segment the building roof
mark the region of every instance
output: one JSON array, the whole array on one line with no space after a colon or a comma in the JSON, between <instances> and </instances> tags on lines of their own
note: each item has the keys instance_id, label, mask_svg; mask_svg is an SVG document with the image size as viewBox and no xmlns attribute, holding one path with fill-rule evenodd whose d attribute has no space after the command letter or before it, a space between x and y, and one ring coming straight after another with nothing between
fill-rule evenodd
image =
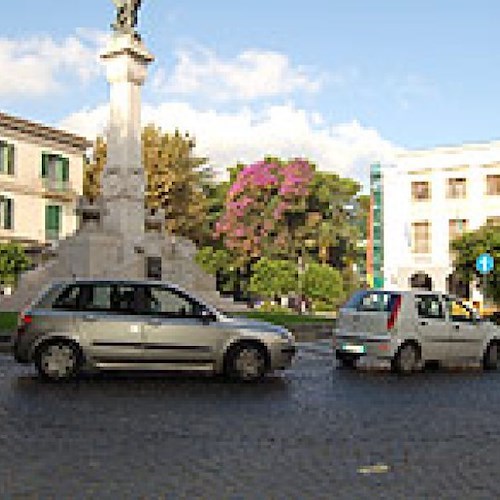
<instances>
[{"instance_id":1,"label":"building roof","mask_svg":"<svg viewBox=\"0 0 500 500\"><path fill-rule=\"evenodd\" d=\"M62 130L44 125L24 119L16 117L0 112L0 129L8 130L29 136L52 141L57 143L63 146L67 146L85 151L88 148L92 146L92 142L85 138Z\"/></svg>"}]
</instances>

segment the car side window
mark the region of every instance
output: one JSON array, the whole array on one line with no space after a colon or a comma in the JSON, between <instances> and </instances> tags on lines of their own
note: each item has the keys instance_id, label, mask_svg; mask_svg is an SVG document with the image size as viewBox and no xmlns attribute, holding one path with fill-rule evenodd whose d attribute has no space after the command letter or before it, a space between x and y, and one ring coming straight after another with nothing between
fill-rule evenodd
<instances>
[{"instance_id":1,"label":"car side window","mask_svg":"<svg viewBox=\"0 0 500 500\"><path fill-rule=\"evenodd\" d=\"M165 287L155 286L145 287L144 294L144 301L143 312L146 314L168 317L194 317L199 316L199 308L198 304L182 294L174 290Z\"/></svg>"},{"instance_id":2,"label":"car side window","mask_svg":"<svg viewBox=\"0 0 500 500\"><path fill-rule=\"evenodd\" d=\"M418 316L422 318L439 319L445 319L445 314L443 306L440 297L437 295L424 294L426 295L417 295L415 299Z\"/></svg>"},{"instance_id":3,"label":"car side window","mask_svg":"<svg viewBox=\"0 0 500 500\"><path fill-rule=\"evenodd\" d=\"M109 312L111 311L112 295L112 284L95 284L93 285L88 285L84 287L84 297L82 305L82 309L86 311L104 311Z\"/></svg>"},{"instance_id":4,"label":"car side window","mask_svg":"<svg viewBox=\"0 0 500 500\"><path fill-rule=\"evenodd\" d=\"M55 300L52 306L53 309L58 309L74 311L78 310L80 301L81 293L81 287L78 285L70 285L65 288L59 295Z\"/></svg>"},{"instance_id":5,"label":"car side window","mask_svg":"<svg viewBox=\"0 0 500 500\"><path fill-rule=\"evenodd\" d=\"M448 299L447 304L450 320L456 322L473 322L474 318L473 311L469 308L463 303L455 299Z\"/></svg>"},{"instance_id":6,"label":"car side window","mask_svg":"<svg viewBox=\"0 0 500 500\"><path fill-rule=\"evenodd\" d=\"M119 314L134 314L137 312L136 301L136 287L132 285L118 285L114 287L111 297L111 308L112 312Z\"/></svg>"}]
</instances>

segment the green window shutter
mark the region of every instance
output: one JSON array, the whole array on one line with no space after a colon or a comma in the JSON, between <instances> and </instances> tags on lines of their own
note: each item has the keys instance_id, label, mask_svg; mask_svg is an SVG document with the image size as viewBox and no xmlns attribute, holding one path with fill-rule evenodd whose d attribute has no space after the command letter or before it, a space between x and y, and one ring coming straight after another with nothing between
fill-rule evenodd
<instances>
[{"instance_id":1,"label":"green window shutter","mask_svg":"<svg viewBox=\"0 0 500 500\"><path fill-rule=\"evenodd\" d=\"M63 167L62 174L62 178L63 182L68 182L69 180L69 158L62 158L62 169Z\"/></svg>"},{"instance_id":2,"label":"green window shutter","mask_svg":"<svg viewBox=\"0 0 500 500\"><path fill-rule=\"evenodd\" d=\"M15 149L13 144L8 144L7 165L7 173L10 175L14 175L14 167Z\"/></svg>"},{"instance_id":3,"label":"green window shutter","mask_svg":"<svg viewBox=\"0 0 500 500\"><path fill-rule=\"evenodd\" d=\"M48 168L49 154L47 153L42 153L42 161L41 174L42 178L47 178L48 176Z\"/></svg>"},{"instance_id":4,"label":"green window shutter","mask_svg":"<svg viewBox=\"0 0 500 500\"><path fill-rule=\"evenodd\" d=\"M61 207L56 205L47 205L45 208L45 221L46 239L56 239L59 237L61 226Z\"/></svg>"},{"instance_id":5,"label":"green window shutter","mask_svg":"<svg viewBox=\"0 0 500 500\"><path fill-rule=\"evenodd\" d=\"M5 142L1 141L0 142L0 173L7 173L8 171L8 163L7 150L7 146Z\"/></svg>"},{"instance_id":6,"label":"green window shutter","mask_svg":"<svg viewBox=\"0 0 500 500\"><path fill-rule=\"evenodd\" d=\"M0 196L0 227L1 229L5 229L6 208L6 199L2 196Z\"/></svg>"},{"instance_id":7,"label":"green window shutter","mask_svg":"<svg viewBox=\"0 0 500 500\"><path fill-rule=\"evenodd\" d=\"M13 204L13 200L9 198L6 198L4 208L5 206L5 229L13 229L13 222L14 218L13 209L14 208Z\"/></svg>"}]
</instances>

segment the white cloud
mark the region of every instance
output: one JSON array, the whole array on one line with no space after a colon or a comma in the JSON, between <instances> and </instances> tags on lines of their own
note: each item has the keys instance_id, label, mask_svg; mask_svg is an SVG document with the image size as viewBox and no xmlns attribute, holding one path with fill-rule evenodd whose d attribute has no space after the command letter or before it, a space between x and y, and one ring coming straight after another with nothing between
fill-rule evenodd
<instances>
[{"instance_id":1,"label":"white cloud","mask_svg":"<svg viewBox=\"0 0 500 500\"><path fill-rule=\"evenodd\" d=\"M8 97L17 96L44 96L63 88L62 80L64 76L72 75L77 77L84 84L99 74L100 70L98 59L98 53L104 42L104 35L99 32L84 30L78 30L76 34L68 37L59 42L47 36L36 36L24 39L0 38L0 96Z\"/></svg>"},{"instance_id":2,"label":"white cloud","mask_svg":"<svg viewBox=\"0 0 500 500\"><path fill-rule=\"evenodd\" d=\"M376 130L364 127L357 121L335 125L327 125L320 113L313 113L297 108L291 104L269 107L259 112L246 108L233 113L210 110L198 110L188 103L172 102L153 107L147 104L143 106L143 124L153 123L166 132L177 128L182 132L189 132L196 140L196 154L209 158L210 163L221 177L226 172L226 168L239 162L250 163L269 155L285 158L305 157L314 162L320 171L335 171L341 175L353 177L367 186L370 163L376 161L391 161L397 149L394 145L383 139ZM107 122L108 107L104 105L95 109L83 110L66 118L59 126L93 139L97 134L102 132Z\"/></svg>"},{"instance_id":3,"label":"white cloud","mask_svg":"<svg viewBox=\"0 0 500 500\"><path fill-rule=\"evenodd\" d=\"M310 93L318 92L326 77L316 75L309 69L302 66L293 66L286 55L271 51L251 49L244 51L234 58L225 60L219 57L211 50L197 46L187 47L176 51L177 62L171 77L167 78L162 68L156 72L153 78L153 85L156 90L182 95L193 94L199 94L214 100L252 100L263 97L282 96L298 91L304 91Z\"/></svg>"}]
</instances>

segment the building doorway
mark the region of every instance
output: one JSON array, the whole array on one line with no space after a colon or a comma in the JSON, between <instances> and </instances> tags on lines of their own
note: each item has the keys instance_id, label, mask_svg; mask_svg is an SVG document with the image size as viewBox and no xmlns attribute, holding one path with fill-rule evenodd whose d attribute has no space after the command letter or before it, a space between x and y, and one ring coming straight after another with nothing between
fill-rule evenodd
<instances>
[{"instance_id":1,"label":"building doorway","mask_svg":"<svg viewBox=\"0 0 500 500\"><path fill-rule=\"evenodd\" d=\"M432 280L430 276L423 272L417 272L411 276L410 280L410 289L417 289L431 291L432 289Z\"/></svg>"}]
</instances>

